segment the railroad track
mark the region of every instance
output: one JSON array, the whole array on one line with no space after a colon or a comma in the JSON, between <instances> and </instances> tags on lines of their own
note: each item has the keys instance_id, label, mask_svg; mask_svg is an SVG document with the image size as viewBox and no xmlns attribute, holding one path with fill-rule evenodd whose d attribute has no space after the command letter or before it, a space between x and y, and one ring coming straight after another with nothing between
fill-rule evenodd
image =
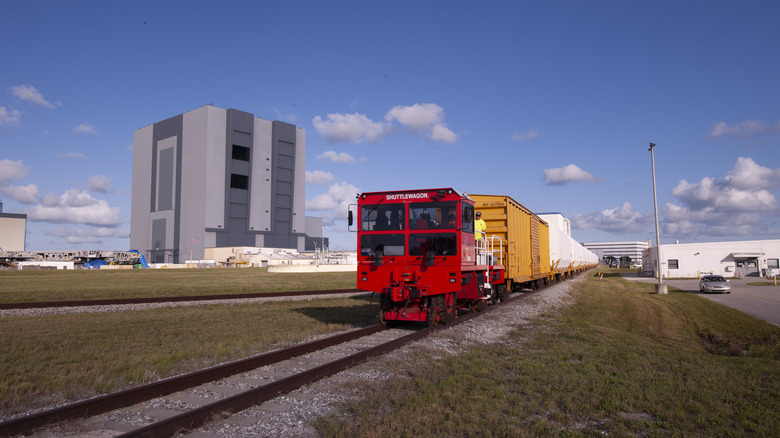
<instances>
[{"instance_id":1,"label":"railroad track","mask_svg":"<svg viewBox=\"0 0 780 438\"><path fill-rule=\"evenodd\" d=\"M175 377L10 420L0 423L0 436L12 436L30 433L41 427L65 421L92 417L90 427L103 427L115 417L124 417L129 413L137 413L136 421L112 426L123 433L121 437L169 437L181 432L193 430L209 422L225 418L233 414L354 366L372 357L379 356L425 337L437 331L463 323L498 307L490 306L483 313L473 312L462 315L447 325L427 328L412 326L390 329L377 325L245 359L217 366L193 373ZM158 410L159 420L148 425L150 408L143 403L161 397L178 402L182 412L162 414ZM221 393L212 402L208 399L198 400L186 392L198 387L203 392ZM512 297L509 301L520 299L522 295ZM105 413L103 421L95 417ZM122 413L112 417L111 411ZM238 391L242 386L249 389Z\"/></svg>"},{"instance_id":2,"label":"railroad track","mask_svg":"<svg viewBox=\"0 0 780 438\"><path fill-rule=\"evenodd\" d=\"M185 296L163 297L131 298L115 299L85 300L11 303L0 303L0 310L32 309L41 308L80 307L111 305L142 304L202 301L207 301L241 299L285 297L291 297L317 295L331 295L347 293L368 292L360 289L334 289L332 290L296 291L284 292L252 293Z\"/></svg>"}]
</instances>

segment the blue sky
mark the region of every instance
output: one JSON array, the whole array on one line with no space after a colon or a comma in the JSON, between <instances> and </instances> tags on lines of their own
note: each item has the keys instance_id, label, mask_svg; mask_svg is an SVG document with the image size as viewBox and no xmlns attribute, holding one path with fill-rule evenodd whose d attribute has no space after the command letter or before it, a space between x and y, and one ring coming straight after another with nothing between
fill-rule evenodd
<instances>
[{"instance_id":1,"label":"blue sky","mask_svg":"<svg viewBox=\"0 0 780 438\"><path fill-rule=\"evenodd\" d=\"M780 25L780 2L693 1L397 2L101 1L30 1L0 2L0 38L3 42L0 72L0 182L5 212L28 214L27 250L129 249L133 131L206 104L246 111L264 119L291 122L306 130L307 215L324 217L332 249L354 249L355 235L346 231L346 210L357 192L451 186L460 192L509 195L535 212L559 211L572 220L574 238L580 241L655 240L649 142L654 142L661 243L780 238Z\"/></svg>"}]
</instances>

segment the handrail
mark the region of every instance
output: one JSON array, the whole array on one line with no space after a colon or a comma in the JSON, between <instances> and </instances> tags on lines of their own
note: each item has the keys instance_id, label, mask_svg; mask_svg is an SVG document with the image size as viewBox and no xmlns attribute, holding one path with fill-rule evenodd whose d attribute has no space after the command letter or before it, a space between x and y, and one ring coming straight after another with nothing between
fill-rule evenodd
<instances>
[{"instance_id":1,"label":"handrail","mask_svg":"<svg viewBox=\"0 0 780 438\"><path fill-rule=\"evenodd\" d=\"M501 237L496 235L487 236L485 232L478 232L483 236L476 241L478 261L479 264L494 264L503 265L503 241ZM491 259L493 261L498 260L498 263L490 263ZM496 252L499 255L496 257ZM484 263L479 263L481 261Z\"/></svg>"}]
</instances>

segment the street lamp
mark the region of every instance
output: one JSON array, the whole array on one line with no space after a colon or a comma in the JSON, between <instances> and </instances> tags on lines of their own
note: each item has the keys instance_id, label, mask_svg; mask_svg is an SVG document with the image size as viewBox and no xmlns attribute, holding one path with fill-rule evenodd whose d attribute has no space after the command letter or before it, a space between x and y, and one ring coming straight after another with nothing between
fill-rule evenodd
<instances>
[{"instance_id":1,"label":"street lamp","mask_svg":"<svg viewBox=\"0 0 780 438\"><path fill-rule=\"evenodd\" d=\"M322 239L321 248L323 260L324 260L324 236L325 230L327 227L323 225L322 228Z\"/></svg>"},{"instance_id":2,"label":"street lamp","mask_svg":"<svg viewBox=\"0 0 780 438\"><path fill-rule=\"evenodd\" d=\"M656 188L654 157L654 151L655 143L650 143L649 151L651 152L651 163L653 187L654 206L655 216L655 223L657 247L657 260L659 272L659 280L655 287L656 294L667 294L668 292L667 285L663 283L663 275L662 266L660 236L658 214Z\"/></svg>"}]
</instances>

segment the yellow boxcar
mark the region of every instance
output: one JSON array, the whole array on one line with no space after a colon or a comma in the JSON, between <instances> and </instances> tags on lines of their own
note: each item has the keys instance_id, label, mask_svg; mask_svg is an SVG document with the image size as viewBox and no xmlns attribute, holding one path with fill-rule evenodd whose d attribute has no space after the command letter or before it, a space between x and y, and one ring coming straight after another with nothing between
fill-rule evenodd
<instances>
[{"instance_id":1,"label":"yellow boxcar","mask_svg":"<svg viewBox=\"0 0 780 438\"><path fill-rule=\"evenodd\" d=\"M531 287L541 284L549 277L551 269L550 262L549 227L546 222L509 196L491 195L468 195L475 203L475 210L480 211L487 227L486 236L500 236L502 243L502 262L505 267L508 288Z\"/></svg>"}]
</instances>

